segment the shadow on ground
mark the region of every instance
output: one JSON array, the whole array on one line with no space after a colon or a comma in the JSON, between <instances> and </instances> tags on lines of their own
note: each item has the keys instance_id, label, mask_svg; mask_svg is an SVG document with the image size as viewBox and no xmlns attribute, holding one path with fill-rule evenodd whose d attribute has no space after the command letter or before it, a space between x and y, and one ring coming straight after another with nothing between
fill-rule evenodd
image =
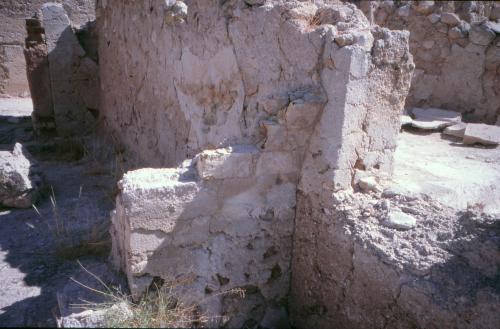
<instances>
[{"instance_id":1,"label":"shadow on ground","mask_svg":"<svg viewBox=\"0 0 500 329\"><path fill-rule=\"evenodd\" d=\"M96 163L83 156L81 150L75 147L75 142L61 142L34 140L29 117L12 117L0 116L0 150L12 150L14 142L20 142L28 148L39 165L47 184L47 192L35 209L0 209L0 327L21 327L25 326L38 327L56 326L57 304L57 293L61 294L71 277L82 271L77 260L85 264L105 264L109 245L106 243L109 218L109 212L114 206L113 197L114 179L106 169L95 171ZM93 251L81 247L83 242L96 237L102 240L96 253L87 255ZM51 195L55 202L55 206L51 199Z\"/></svg>"}]
</instances>

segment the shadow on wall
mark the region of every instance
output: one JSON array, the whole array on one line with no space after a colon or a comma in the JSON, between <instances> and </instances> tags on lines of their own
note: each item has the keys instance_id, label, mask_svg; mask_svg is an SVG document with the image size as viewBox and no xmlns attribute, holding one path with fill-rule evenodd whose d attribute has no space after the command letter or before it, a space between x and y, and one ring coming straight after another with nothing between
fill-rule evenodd
<instances>
[{"instance_id":1,"label":"shadow on wall","mask_svg":"<svg viewBox=\"0 0 500 329\"><path fill-rule=\"evenodd\" d=\"M33 119L35 130L39 133L54 130L61 136L71 136L88 134L95 128L99 113L99 87L97 45L97 33L95 27L95 22L89 22L81 29L75 32L66 12L62 6L57 4L47 4L42 7L42 20L36 17L26 20L26 26L28 34L25 53L29 83L34 105Z\"/></svg>"},{"instance_id":2,"label":"shadow on wall","mask_svg":"<svg viewBox=\"0 0 500 329\"><path fill-rule=\"evenodd\" d=\"M220 157L230 163L220 170L213 166L204 173L232 175L236 177L198 177L196 165L190 164L178 169L143 169L127 174L122 182L123 190L117 201L117 212L113 217L113 260L128 274L131 291L136 297L144 292L157 276L176 287L176 292L185 303L198 305L211 319L211 325L226 327L253 327L260 323L265 328L276 327L269 324L274 321L287 322L286 307L290 273L291 245L295 200L296 173L282 175L270 173L256 177L252 174L255 166L254 159L261 155L253 146ZM246 295L243 300L230 292L235 289L245 289ZM235 174L235 167L240 170ZM221 166L225 163L216 162Z\"/></svg>"}]
</instances>

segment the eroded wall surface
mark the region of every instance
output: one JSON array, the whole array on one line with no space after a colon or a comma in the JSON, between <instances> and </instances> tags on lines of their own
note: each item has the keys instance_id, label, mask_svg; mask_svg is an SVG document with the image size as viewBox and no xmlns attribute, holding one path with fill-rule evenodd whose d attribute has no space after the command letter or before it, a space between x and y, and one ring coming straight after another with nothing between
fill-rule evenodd
<instances>
[{"instance_id":1,"label":"eroded wall surface","mask_svg":"<svg viewBox=\"0 0 500 329\"><path fill-rule=\"evenodd\" d=\"M414 66L408 46L409 33L370 27L368 20L355 6L329 2L275 1L191 1L184 3L165 1L144 2L107 0L98 9L102 110L106 126L127 149L149 166L168 166L172 169L141 169L127 173L121 182L116 212L113 216L113 258L116 265L127 273L129 284L135 297L143 293L155 278L186 283L182 296L192 301L211 300L206 307L211 315L222 315L213 326L275 328L281 321L287 321L286 305L294 275L291 269L293 236L298 189L317 198L353 188L355 170L390 173L400 119ZM242 300L223 295L225 291L235 288L247 289L247 297ZM299 265L297 271L307 271Z\"/></svg>"},{"instance_id":2,"label":"eroded wall surface","mask_svg":"<svg viewBox=\"0 0 500 329\"><path fill-rule=\"evenodd\" d=\"M500 6L499 1L372 1L354 1L374 23L392 29L410 30L410 50L414 57L416 68L407 102L407 107L437 107L462 112L465 120L478 121L494 124L500 116Z\"/></svg>"},{"instance_id":3,"label":"eroded wall surface","mask_svg":"<svg viewBox=\"0 0 500 329\"><path fill-rule=\"evenodd\" d=\"M84 135L94 130L99 114L99 80L96 31L95 22L88 22L80 29L76 29L64 5L56 3L47 3L42 6L39 14L26 20L27 37L25 41L24 56L26 60L27 75L33 103L32 121L37 134L51 134L55 132L60 136L75 136Z\"/></svg>"},{"instance_id":4,"label":"eroded wall surface","mask_svg":"<svg viewBox=\"0 0 500 329\"><path fill-rule=\"evenodd\" d=\"M0 3L0 95L21 96L29 96L29 91L28 82L26 76L26 67L23 52L24 41L26 37L25 20L40 10L42 5L49 1L35 0L5 0ZM73 23L78 27L82 26L86 23L95 19L95 0L56 0L51 2L62 4L68 13Z\"/></svg>"}]
</instances>

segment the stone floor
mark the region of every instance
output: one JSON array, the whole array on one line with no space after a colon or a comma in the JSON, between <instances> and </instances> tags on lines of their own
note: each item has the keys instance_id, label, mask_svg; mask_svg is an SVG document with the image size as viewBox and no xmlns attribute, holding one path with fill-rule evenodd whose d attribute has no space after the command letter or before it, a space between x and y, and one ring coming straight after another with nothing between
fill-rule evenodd
<instances>
[{"instance_id":1,"label":"stone floor","mask_svg":"<svg viewBox=\"0 0 500 329\"><path fill-rule=\"evenodd\" d=\"M486 213L500 213L500 147L466 146L453 137L436 132L432 133L424 133L416 131L406 132L400 133L397 149L395 153L395 170L393 179L394 183L412 192L426 194L435 200L459 210L475 205L483 208Z\"/></svg>"},{"instance_id":2,"label":"stone floor","mask_svg":"<svg viewBox=\"0 0 500 329\"><path fill-rule=\"evenodd\" d=\"M30 116L33 110L33 106L31 98L0 98L0 115L3 116L21 117L26 116Z\"/></svg>"}]
</instances>

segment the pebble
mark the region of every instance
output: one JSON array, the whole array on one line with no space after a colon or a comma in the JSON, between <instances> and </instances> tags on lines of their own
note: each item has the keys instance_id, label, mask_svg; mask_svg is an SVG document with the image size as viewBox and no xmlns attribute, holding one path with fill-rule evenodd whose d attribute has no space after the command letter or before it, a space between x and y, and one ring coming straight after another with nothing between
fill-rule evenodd
<instances>
[{"instance_id":1,"label":"pebble","mask_svg":"<svg viewBox=\"0 0 500 329\"><path fill-rule=\"evenodd\" d=\"M414 228L416 225L416 218L410 215L404 213L398 210L390 211L386 219L382 223L384 226L400 230L408 230Z\"/></svg>"},{"instance_id":2,"label":"pebble","mask_svg":"<svg viewBox=\"0 0 500 329\"><path fill-rule=\"evenodd\" d=\"M368 177L364 177L360 178L359 182L359 186L362 190L366 191L370 191L379 192L381 191L379 184L377 182L376 178L373 176L366 176Z\"/></svg>"}]
</instances>

